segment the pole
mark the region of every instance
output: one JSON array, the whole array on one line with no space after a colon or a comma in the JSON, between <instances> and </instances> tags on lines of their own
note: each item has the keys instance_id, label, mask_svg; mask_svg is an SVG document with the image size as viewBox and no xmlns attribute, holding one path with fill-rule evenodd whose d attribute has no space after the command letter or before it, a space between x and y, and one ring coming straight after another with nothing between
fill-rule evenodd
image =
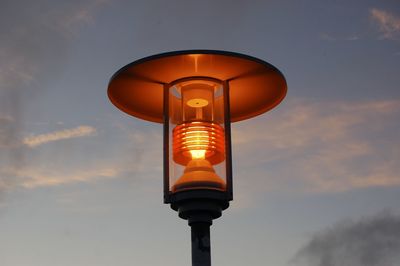
<instances>
[{"instance_id":1,"label":"pole","mask_svg":"<svg viewBox=\"0 0 400 266\"><path fill-rule=\"evenodd\" d=\"M192 266L211 266L210 242L210 223L201 222L191 223L191 231L192 253Z\"/></svg>"}]
</instances>

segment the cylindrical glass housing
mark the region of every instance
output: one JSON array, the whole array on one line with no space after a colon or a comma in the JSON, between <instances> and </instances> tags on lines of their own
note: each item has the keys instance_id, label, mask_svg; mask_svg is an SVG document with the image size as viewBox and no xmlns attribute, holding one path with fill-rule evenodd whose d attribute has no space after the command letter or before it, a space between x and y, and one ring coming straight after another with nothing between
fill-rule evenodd
<instances>
[{"instance_id":1,"label":"cylindrical glass housing","mask_svg":"<svg viewBox=\"0 0 400 266\"><path fill-rule=\"evenodd\" d=\"M224 191L226 190L226 158L224 118L224 89L221 83L216 81L198 78L188 79L175 83L168 88L169 110L169 191L173 193L181 191L196 189L210 189Z\"/></svg>"}]
</instances>

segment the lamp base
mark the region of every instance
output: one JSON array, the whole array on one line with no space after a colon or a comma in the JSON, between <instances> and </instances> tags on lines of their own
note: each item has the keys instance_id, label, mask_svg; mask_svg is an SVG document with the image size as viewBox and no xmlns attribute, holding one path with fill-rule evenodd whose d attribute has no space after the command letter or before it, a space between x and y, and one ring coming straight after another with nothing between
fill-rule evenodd
<instances>
[{"instance_id":1,"label":"lamp base","mask_svg":"<svg viewBox=\"0 0 400 266\"><path fill-rule=\"evenodd\" d=\"M222 215L222 211L229 207L229 201L226 197L226 193L221 191L208 189L199 189L195 190L190 190L177 192L171 195L171 208L178 212L179 217L188 221L189 226L191 227L192 257L192 266L211 266L210 230L210 226L212 225L212 220L218 218Z\"/></svg>"},{"instance_id":2,"label":"lamp base","mask_svg":"<svg viewBox=\"0 0 400 266\"><path fill-rule=\"evenodd\" d=\"M229 207L229 201L226 197L226 193L221 191L208 189L198 189L196 190L192 190L182 191L174 193L171 197L171 208L178 212L179 217L183 219L188 220L189 225L196 222L203 222L207 223L212 224L212 220L219 218L222 214L222 211Z\"/></svg>"}]
</instances>

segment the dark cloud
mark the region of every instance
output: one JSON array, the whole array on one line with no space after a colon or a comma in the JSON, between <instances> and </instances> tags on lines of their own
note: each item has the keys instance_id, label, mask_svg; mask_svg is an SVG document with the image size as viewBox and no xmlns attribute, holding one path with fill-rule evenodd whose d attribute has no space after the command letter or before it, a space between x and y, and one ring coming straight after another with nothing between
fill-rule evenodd
<instances>
[{"instance_id":1,"label":"dark cloud","mask_svg":"<svg viewBox=\"0 0 400 266\"><path fill-rule=\"evenodd\" d=\"M400 217L387 213L383 213L371 218L366 218L358 222L344 222L317 234L314 237L309 243L300 250L292 261L292 265L301 266L398 266L400 261Z\"/></svg>"}]
</instances>

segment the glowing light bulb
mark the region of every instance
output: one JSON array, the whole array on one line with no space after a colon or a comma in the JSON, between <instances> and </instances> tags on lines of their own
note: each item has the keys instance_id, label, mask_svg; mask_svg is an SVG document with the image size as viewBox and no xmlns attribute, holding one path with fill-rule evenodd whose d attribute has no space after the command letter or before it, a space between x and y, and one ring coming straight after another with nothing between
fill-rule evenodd
<instances>
[{"instance_id":1,"label":"glowing light bulb","mask_svg":"<svg viewBox=\"0 0 400 266\"><path fill-rule=\"evenodd\" d=\"M190 150L191 155L193 159L205 159L205 156L206 150Z\"/></svg>"},{"instance_id":2,"label":"glowing light bulb","mask_svg":"<svg viewBox=\"0 0 400 266\"><path fill-rule=\"evenodd\" d=\"M191 99L187 101L187 105L194 108L199 108L207 106L209 102L205 99L199 98L195 98Z\"/></svg>"}]
</instances>

